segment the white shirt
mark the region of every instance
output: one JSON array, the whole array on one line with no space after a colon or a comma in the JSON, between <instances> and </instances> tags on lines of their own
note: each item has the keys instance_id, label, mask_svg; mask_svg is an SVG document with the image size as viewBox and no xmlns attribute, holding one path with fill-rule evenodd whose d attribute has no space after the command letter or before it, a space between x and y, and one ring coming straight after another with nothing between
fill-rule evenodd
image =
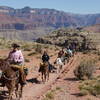
<instances>
[{"instance_id":1,"label":"white shirt","mask_svg":"<svg viewBox=\"0 0 100 100\"><path fill-rule=\"evenodd\" d=\"M60 65L63 65L63 63L61 59L62 58L57 58L56 62L57 61L56 63Z\"/></svg>"}]
</instances>

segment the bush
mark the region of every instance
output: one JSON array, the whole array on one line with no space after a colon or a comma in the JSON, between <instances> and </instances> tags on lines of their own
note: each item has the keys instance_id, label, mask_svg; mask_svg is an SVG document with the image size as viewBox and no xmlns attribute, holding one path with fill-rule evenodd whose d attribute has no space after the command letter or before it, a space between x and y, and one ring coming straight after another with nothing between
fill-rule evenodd
<instances>
[{"instance_id":1,"label":"bush","mask_svg":"<svg viewBox=\"0 0 100 100\"><path fill-rule=\"evenodd\" d=\"M91 94L95 96L96 96L100 95L100 78L95 78L97 79L83 81L80 85L79 88L81 90L80 93L82 93L82 91L86 91L87 94ZM83 94L84 94L84 93L83 92Z\"/></svg>"},{"instance_id":2,"label":"bush","mask_svg":"<svg viewBox=\"0 0 100 100\"><path fill-rule=\"evenodd\" d=\"M54 98L54 92L51 91L46 94L44 99L42 100L53 100Z\"/></svg>"},{"instance_id":3,"label":"bush","mask_svg":"<svg viewBox=\"0 0 100 100\"><path fill-rule=\"evenodd\" d=\"M41 53L42 53L42 46L38 44L37 45L35 49L36 52Z\"/></svg>"},{"instance_id":4,"label":"bush","mask_svg":"<svg viewBox=\"0 0 100 100\"><path fill-rule=\"evenodd\" d=\"M74 74L78 79L82 80L87 79L91 79L93 75L94 67L96 61L92 59L90 60L84 59L86 60L83 60L81 61L79 66L74 70Z\"/></svg>"},{"instance_id":5,"label":"bush","mask_svg":"<svg viewBox=\"0 0 100 100\"><path fill-rule=\"evenodd\" d=\"M79 96L83 96L88 95L88 91L84 89L80 91Z\"/></svg>"}]
</instances>

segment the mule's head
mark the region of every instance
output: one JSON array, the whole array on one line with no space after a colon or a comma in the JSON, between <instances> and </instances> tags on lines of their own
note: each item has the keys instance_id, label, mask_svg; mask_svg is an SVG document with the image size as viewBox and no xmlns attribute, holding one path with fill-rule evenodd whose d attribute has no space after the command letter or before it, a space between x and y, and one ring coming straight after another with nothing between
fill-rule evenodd
<instances>
[{"instance_id":1,"label":"mule's head","mask_svg":"<svg viewBox=\"0 0 100 100\"><path fill-rule=\"evenodd\" d=\"M4 59L0 59L0 70L3 71L7 69L9 67L9 63L5 60Z\"/></svg>"},{"instance_id":2,"label":"mule's head","mask_svg":"<svg viewBox=\"0 0 100 100\"><path fill-rule=\"evenodd\" d=\"M40 66L43 66L43 63L40 63Z\"/></svg>"}]
</instances>

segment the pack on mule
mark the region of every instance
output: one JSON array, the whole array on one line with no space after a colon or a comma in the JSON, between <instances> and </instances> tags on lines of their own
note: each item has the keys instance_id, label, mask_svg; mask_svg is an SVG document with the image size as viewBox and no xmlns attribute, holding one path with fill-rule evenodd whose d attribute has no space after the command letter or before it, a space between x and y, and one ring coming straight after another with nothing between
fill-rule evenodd
<instances>
[{"instance_id":1,"label":"pack on mule","mask_svg":"<svg viewBox=\"0 0 100 100\"><path fill-rule=\"evenodd\" d=\"M2 84L2 85L7 87L9 94L9 100L12 100L13 92L15 92L17 98L21 98L22 97L22 93L24 85L22 84L22 80L21 75L19 70L10 65L8 61L1 59L0 60L0 70L2 73L2 75L0 81ZM18 91L19 87L19 83L20 85L20 92Z\"/></svg>"}]
</instances>

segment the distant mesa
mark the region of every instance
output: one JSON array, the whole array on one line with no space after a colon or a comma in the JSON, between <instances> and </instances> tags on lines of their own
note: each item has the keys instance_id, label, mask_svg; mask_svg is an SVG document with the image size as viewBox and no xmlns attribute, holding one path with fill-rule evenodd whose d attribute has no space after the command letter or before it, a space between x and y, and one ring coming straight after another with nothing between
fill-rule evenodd
<instances>
[{"instance_id":1,"label":"distant mesa","mask_svg":"<svg viewBox=\"0 0 100 100\"><path fill-rule=\"evenodd\" d=\"M60 11L53 9L49 9L45 8L41 9L35 8L25 7L21 9L16 9L9 7L4 6L0 6L0 29L11 29L22 30L33 29L37 27L51 27L55 29L62 27L77 27L88 26L98 24L100 24L100 14L91 14L83 15L77 14L65 13L67 12Z\"/></svg>"}]
</instances>

